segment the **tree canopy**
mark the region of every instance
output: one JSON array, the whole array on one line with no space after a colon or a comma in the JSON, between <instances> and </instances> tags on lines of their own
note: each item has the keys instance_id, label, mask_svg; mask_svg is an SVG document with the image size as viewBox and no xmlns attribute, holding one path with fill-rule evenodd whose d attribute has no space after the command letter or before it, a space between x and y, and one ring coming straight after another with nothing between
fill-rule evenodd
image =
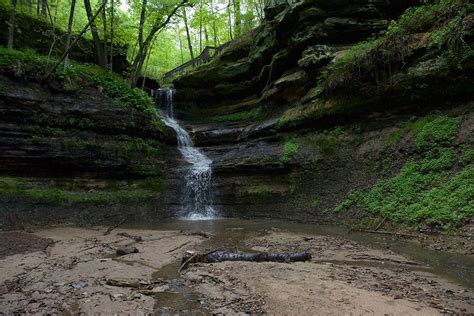
<instances>
[{"instance_id":1,"label":"tree canopy","mask_svg":"<svg viewBox=\"0 0 474 316\"><path fill-rule=\"evenodd\" d=\"M24 14L51 24L52 31L59 29L69 35L65 49L65 58L67 64L67 48L74 42L74 38L84 32L83 36L93 40L99 63L104 68L113 69L113 46L127 46L127 58L132 65L129 76L133 82L140 75L159 77L165 72L199 55L206 46L218 46L238 37L256 27L263 18L264 0L83 0L31 0L27 1L1 0L0 4L11 12L9 23L12 35L15 24L15 14ZM50 44L56 46L54 34ZM14 39L11 37L11 46L14 47Z\"/></svg>"}]
</instances>

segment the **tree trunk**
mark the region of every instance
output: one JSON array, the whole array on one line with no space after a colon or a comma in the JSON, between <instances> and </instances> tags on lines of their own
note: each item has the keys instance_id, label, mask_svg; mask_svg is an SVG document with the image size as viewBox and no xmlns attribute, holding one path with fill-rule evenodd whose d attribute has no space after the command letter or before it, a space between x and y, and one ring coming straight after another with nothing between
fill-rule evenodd
<instances>
[{"instance_id":1,"label":"tree trunk","mask_svg":"<svg viewBox=\"0 0 474 316\"><path fill-rule=\"evenodd\" d=\"M214 46L218 46L218 40L217 31L216 18L215 18L217 14L216 15L214 8L214 4L212 0L211 3L211 10L213 18L212 25L213 29L214 45Z\"/></svg>"},{"instance_id":2,"label":"tree trunk","mask_svg":"<svg viewBox=\"0 0 474 316\"><path fill-rule=\"evenodd\" d=\"M202 10L203 6L202 1L204 0L200 0L199 20L199 51L201 52L203 50L202 35L203 31L202 16Z\"/></svg>"},{"instance_id":3,"label":"tree trunk","mask_svg":"<svg viewBox=\"0 0 474 316\"><path fill-rule=\"evenodd\" d=\"M227 6L228 18L229 34L230 40L233 40L233 35L232 24L231 9L231 5L230 0Z\"/></svg>"},{"instance_id":4,"label":"tree trunk","mask_svg":"<svg viewBox=\"0 0 474 316\"><path fill-rule=\"evenodd\" d=\"M241 33L241 22L242 18L241 15L241 11L240 0L233 0L234 8L234 30L235 36L239 36Z\"/></svg>"},{"instance_id":5,"label":"tree trunk","mask_svg":"<svg viewBox=\"0 0 474 316\"><path fill-rule=\"evenodd\" d=\"M15 30L16 16L16 10L17 0L11 0L12 8L10 12L9 25L9 30L7 47L10 49L13 49L14 37Z\"/></svg>"},{"instance_id":6,"label":"tree trunk","mask_svg":"<svg viewBox=\"0 0 474 316\"><path fill-rule=\"evenodd\" d=\"M91 25L91 31L93 39L94 46L96 50L97 55L99 64L102 68L106 69L107 65L106 58L104 54L103 48L99 35L97 28L94 22L92 22ZM91 7L90 0L84 0L84 3L88 18L89 21L91 21L93 16Z\"/></svg>"},{"instance_id":7,"label":"tree trunk","mask_svg":"<svg viewBox=\"0 0 474 316\"><path fill-rule=\"evenodd\" d=\"M114 1L116 0L111 0L111 4L110 21L110 58L109 62L110 66L110 70L113 71L113 48L114 30Z\"/></svg>"},{"instance_id":8,"label":"tree trunk","mask_svg":"<svg viewBox=\"0 0 474 316\"><path fill-rule=\"evenodd\" d=\"M41 8L40 13L42 16L46 16L47 12L46 8L47 4L47 0L41 0Z\"/></svg>"},{"instance_id":9,"label":"tree trunk","mask_svg":"<svg viewBox=\"0 0 474 316\"><path fill-rule=\"evenodd\" d=\"M66 43L65 52L68 52L70 47L72 36L72 30L74 18L74 14L76 2L76 0L71 0L70 12L69 17L68 23L67 36ZM68 63L68 56L69 54L67 53L65 58L64 65L66 67Z\"/></svg>"},{"instance_id":10,"label":"tree trunk","mask_svg":"<svg viewBox=\"0 0 474 316\"><path fill-rule=\"evenodd\" d=\"M180 31L178 30L179 43L180 47L181 61L182 65L184 63L184 59L183 48L182 40Z\"/></svg>"},{"instance_id":11,"label":"tree trunk","mask_svg":"<svg viewBox=\"0 0 474 316\"><path fill-rule=\"evenodd\" d=\"M152 25L151 29L145 40L143 40L144 36L143 35L146 14L147 0L143 0L142 8L140 18L140 25L138 31L138 52L132 64L132 71L130 77L130 82L132 87L136 87L139 75L140 75L146 55L156 33L163 29L170 22L171 18L175 15L178 10L186 4L188 0L183 0L173 8L164 21L159 21Z\"/></svg>"},{"instance_id":12,"label":"tree trunk","mask_svg":"<svg viewBox=\"0 0 474 316\"><path fill-rule=\"evenodd\" d=\"M209 42L209 36L208 31L206 26L204 29L205 41L205 45L207 46Z\"/></svg>"},{"instance_id":13,"label":"tree trunk","mask_svg":"<svg viewBox=\"0 0 474 316\"><path fill-rule=\"evenodd\" d=\"M104 58L106 63L106 67L108 68L107 57L108 56L107 49L107 40L108 36L107 32L107 28L106 9L106 5L102 11L102 15L103 33L103 48ZM106 0L105 0L106 2L108 1Z\"/></svg>"},{"instance_id":14,"label":"tree trunk","mask_svg":"<svg viewBox=\"0 0 474 316\"><path fill-rule=\"evenodd\" d=\"M137 54L132 64L133 74L131 79L132 83L131 81L133 87L136 87L139 77L142 71L146 56L148 48L148 44L144 43L142 47L139 47Z\"/></svg>"},{"instance_id":15,"label":"tree trunk","mask_svg":"<svg viewBox=\"0 0 474 316\"><path fill-rule=\"evenodd\" d=\"M186 33L188 45L189 50L191 58L192 59L194 59L194 55L192 45L188 23L186 13L186 9L184 6L182 10L183 12L183 19L185 26Z\"/></svg>"}]
</instances>

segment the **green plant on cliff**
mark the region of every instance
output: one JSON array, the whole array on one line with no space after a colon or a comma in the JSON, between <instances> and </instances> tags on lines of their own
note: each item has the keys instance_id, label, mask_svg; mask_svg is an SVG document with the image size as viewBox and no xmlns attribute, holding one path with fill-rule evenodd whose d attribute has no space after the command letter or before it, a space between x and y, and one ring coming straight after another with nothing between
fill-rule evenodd
<instances>
[{"instance_id":1,"label":"green plant on cliff","mask_svg":"<svg viewBox=\"0 0 474 316\"><path fill-rule=\"evenodd\" d=\"M422 126L417 135L417 146L420 147L435 144L437 145L442 144L448 144L454 140L458 132L460 124L460 118L449 117L445 116L439 116L428 122Z\"/></svg>"},{"instance_id":2,"label":"green plant on cliff","mask_svg":"<svg viewBox=\"0 0 474 316\"><path fill-rule=\"evenodd\" d=\"M318 90L322 96L345 95L351 96L355 95L371 96L392 93L395 88L405 88L396 86L402 83L392 80L397 72L404 72L411 67L408 61L412 55L423 48L431 48L430 56L432 64L452 72L466 64L474 56L474 52L465 39L472 30L472 22L469 17L473 10L473 5L467 0L439 0L417 7L411 7L396 21L392 21L387 30L382 36L356 45L347 51L325 70L319 80ZM412 69L410 76L418 75L416 69ZM406 87L405 93L409 93L410 87ZM439 93L449 93L448 89ZM423 75L422 71L418 71L419 75ZM424 32L426 36L420 36Z\"/></svg>"},{"instance_id":3,"label":"green plant on cliff","mask_svg":"<svg viewBox=\"0 0 474 316\"><path fill-rule=\"evenodd\" d=\"M151 199L157 196L163 189L163 178L156 178L138 181L137 189L92 190L68 188L58 185L39 184L31 179L4 177L0 177L0 197L6 198L19 199L35 203L45 203L53 205L74 204L88 204L117 203L124 204L136 202L143 202ZM153 183L153 185L148 184Z\"/></svg>"},{"instance_id":4,"label":"green plant on cliff","mask_svg":"<svg viewBox=\"0 0 474 316\"><path fill-rule=\"evenodd\" d=\"M105 100L110 102L104 102L104 107L120 107L145 114L148 119L152 129L159 132L163 129L164 123L159 119L152 99L139 89L131 89L126 81L114 73L102 69L97 66L71 63L66 68L60 67L54 72L47 82L55 82L55 88L61 88L66 92L73 93L78 90L88 87L95 87L99 94L104 94ZM19 51L0 47L0 73L5 73L31 81L43 82L56 60L45 56L38 55L31 51ZM47 126L57 125L61 127L84 129L102 128L94 120L81 117L71 117L65 121L44 113L34 118L34 122L29 122L33 125L37 124ZM125 122L112 122L115 127L123 129L134 124L133 118Z\"/></svg>"},{"instance_id":5,"label":"green plant on cliff","mask_svg":"<svg viewBox=\"0 0 474 316\"><path fill-rule=\"evenodd\" d=\"M460 118L454 117L430 115L416 119L413 118L401 124L401 126L393 132L390 135L384 142L384 147L387 148L397 144L401 139L403 137L408 134L412 134L416 139L416 143L418 147L430 146L438 144L448 144L454 140L460 125Z\"/></svg>"},{"instance_id":6,"label":"green plant on cliff","mask_svg":"<svg viewBox=\"0 0 474 316\"><path fill-rule=\"evenodd\" d=\"M65 85L62 87L66 90L72 91L89 86L99 87L104 94L113 99L116 105L130 108L142 111L155 111L154 107L153 100L141 90L136 88L134 89L130 88L126 81L116 74L102 69L98 66L75 63L71 62L66 68L59 66L48 80L56 79ZM4 48L0 47L0 72L4 73L7 72L12 73L16 76L41 82L49 73L50 70L57 60L46 56L39 55L30 50L22 51Z\"/></svg>"},{"instance_id":7,"label":"green plant on cliff","mask_svg":"<svg viewBox=\"0 0 474 316\"><path fill-rule=\"evenodd\" d=\"M219 115L213 116L209 119L212 121L223 122L244 121L254 121L260 119L262 115L262 110L260 106L251 110L224 115Z\"/></svg>"},{"instance_id":8,"label":"green plant on cliff","mask_svg":"<svg viewBox=\"0 0 474 316\"><path fill-rule=\"evenodd\" d=\"M299 149L299 145L296 139L295 138L291 138L285 143L282 154L280 158L281 162L287 163L291 161L298 153Z\"/></svg>"},{"instance_id":9,"label":"green plant on cliff","mask_svg":"<svg viewBox=\"0 0 474 316\"><path fill-rule=\"evenodd\" d=\"M395 223L407 223L414 226L423 223L448 229L455 227L474 215L474 172L472 147L465 148L462 154L457 154L453 148L453 142L458 132L461 120L457 117L439 116L429 116L416 120L412 120L403 124L400 130L413 133L415 137L414 142L422 152L422 157L418 159L414 158L403 166L399 173L391 177L378 180L368 191L350 195L336 207L334 211L339 212L351 207L355 207L367 211L375 216L386 218ZM460 170L455 166L463 166ZM401 135L398 131L396 135Z\"/></svg>"}]
</instances>

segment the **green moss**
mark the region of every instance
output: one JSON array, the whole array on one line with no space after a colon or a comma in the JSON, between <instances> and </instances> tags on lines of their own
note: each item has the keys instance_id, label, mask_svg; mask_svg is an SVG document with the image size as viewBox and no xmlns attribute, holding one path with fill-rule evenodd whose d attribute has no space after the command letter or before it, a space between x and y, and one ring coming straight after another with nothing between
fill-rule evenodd
<instances>
[{"instance_id":1,"label":"green moss","mask_svg":"<svg viewBox=\"0 0 474 316\"><path fill-rule=\"evenodd\" d=\"M293 127L303 123L308 120L315 119L323 116L325 112L323 104L310 104L312 105L302 106L302 105L295 107L291 108L284 113L279 119L277 123L277 129L283 129Z\"/></svg>"},{"instance_id":2,"label":"green moss","mask_svg":"<svg viewBox=\"0 0 474 316\"><path fill-rule=\"evenodd\" d=\"M265 199L271 197L272 194L270 189L267 185L263 184L252 184L248 189L248 193L256 197L256 198Z\"/></svg>"},{"instance_id":3,"label":"green moss","mask_svg":"<svg viewBox=\"0 0 474 316\"><path fill-rule=\"evenodd\" d=\"M315 139L314 138L313 143L318 146L322 154L334 154L336 151L337 140L333 138L332 138L319 137Z\"/></svg>"},{"instance_id":4,"label":"green moss","mask_svg":"<svg viewBox=\"0 0 474 316\"><path fill-rule=\"evenodd\" d=\"M240 112L235 113L226 115L220 115L214 116L209 119L212 121L222 122L243 121L254 121L260 119L262 115L262 111L261 107L258 107L248 111Z\"/></svg>"},{"instance_id":5,"label":"green moss","mask_svg":"<svg viewBox=\"0 0 474 316\"><path fill-rule=\"evenodd\" d=\"M292 138L286 142L284 146L282 154L280 158L281 162L287 163L291 161L298 153L299 149L299 145L296 139Z\"/></svg>"},{"instance_id":6,"label":"green moss","mask_svg":"<svg viewBox=\"0 0 474 316\"><path fill-rule=\"evenodd\" d=\"M123 204L146 201L155 197L163 190L163 179L159 178L149 179L142 181L137 185L138 189L115 190L111 191L105 190L71 190L59 185L50 185L43 183L38 183L20 178L16 178L0 177L0 196L9 198L22 199L36 203L45 203L54 205L71 204L89 204L112 203L119 203Z\"/></svg>"},{"instance_id":7,"label":"green moss","mask_svg":"<svg viewBox=\"0 0 474 316\"><path fill-rule=\"evenodd\" d=\"M342 141L341 137L344 135L344 131L342 127L334 127L334 128L321 131L314 135L310 135L307 139L310 144L319 148L320 152L327 155L336 153L337 144L341 143Z\"/></svg>"},{"instance_id":8,"label":"green moss","mask_svg":"<svg viewBox=\"0 0 474 316\"><path fill-rule=\"evenodd\" d=\"M144 177L154 177L163 175L164 165L163 158L158 141L123 136L114 138L90 138L83 135L77 135L68 137L59 137L55 140L45 136L35 136L33 141L40 142L45 142L48 144L55 144L59 143L62 151L69 153L73 156L77 156L82 157L86 155L94 159L93 163L99 167L103 166L105 161L113 161L122 165L122 171L128 173Z\"/></svg>"},{"instance_id":9,"label":"green moss","mask_svg":"<svg viewBox=\"0 0 474 316\"><path fill-rule=\"evenodd\" d=\"M268 155L266 155L262 157L260 161L263 164L267 164L273 162L273 160L272 156Z\"/></svg>"},{"instance_id":10,"label":"green moss","mask_svg":"<svg viewBox=\"0 0 474 316\"><path fill-rule=\"evenodd\" d=\"M318 208L320 206L321 202L319 198L316 198L312 201L311 206L314 208Z\"/></svg>"}]
</instances>

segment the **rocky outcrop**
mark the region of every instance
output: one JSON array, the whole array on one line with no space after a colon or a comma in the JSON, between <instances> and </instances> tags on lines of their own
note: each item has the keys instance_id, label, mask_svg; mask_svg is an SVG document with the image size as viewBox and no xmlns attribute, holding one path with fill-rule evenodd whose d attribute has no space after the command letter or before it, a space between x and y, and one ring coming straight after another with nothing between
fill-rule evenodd
<instances>
[{"instance_id":1,"label":"rocky outcrop","mask_svg":"<svg viewBox=\"0 0 474 316\"><path fill-rule=\"evenodd\" d=\"M188 118L198 118L207 115L243 111L260 104L270 107L285 105L298 102L315 83L317 72L326 65L340 52L360 41L376 35L387 27L391 19L396 18L408 5L413 5L416 1L313 1L307 0L290 5L285 1L272 1L266 9L266 18L260 27L240 39L224 50L217 60L175 80L174 84L178 91L176 98L178 105L186 114Z\"/></svg>"},{"instance_id":2,"label":"rocky outcrop","mask_svg":"<svg viewBox=\"0 0 474 316\"><path fill-rule=\"evenodd\" d=\"M343 215L335 211L353 205L347 198L354 192L368 193L375 184L398 174L404 167L416 162L421 171L429 167L421 165L434 157L447 165L425 177L442 177L447 181L461 170L468 172L464 160L472 150L472 140L459 136L466 133L472 138L472 101L474 97L470 79L474 76L473 32L474 20L466 0L443 2L404 10L419 3L412 1L328 1L305 0L289 6L287 2L272 1L267 8L265 20L260 27L227 47L217 59L175 80L178 114L192 132L195 142L214 162L216 206L224 215L281 217L307 221L340 222L378 214L378 210L371 209L372 215L353 208ZM425 147L419 145L422 128L438 130L440 135L451 135L450 141ZM433 225L452 225L438 218L428 220ZM450 130L434 124L444 121L451 122ZM428 185L419 189L418 198L432 188ZM422 208L421 203L409 206L417 210ZM252 114L254 109L261 109L257 116ZM448 153L446 157L438 157L441 152ZM385 194L397 189L389 188Z\"/></svg>"},{"instance_id":3,"label":"rocky outcrop","mask_svg":"<svg viewBox=\"0 0 474 316\"><path fill-rule=\"evenodd\" d=\"M222 216L257 217L261 216L334 223L365 217L385 219L391 216L390 211L382 215L375 209L357 210L349 198L356 192L366 194L382 180L395 176L394 184L377 195L381 199L411 182L398 183L396 177L407 166L413 170L418 200L427 195L466 186L464 182L454 183L450 188L441 187L461 172L462 182L471 171L474 123L471 80L473 73L472 35L473 17L464 0L449 1L409 11L397 22L390 22L417 1L340 0L336 1L306 0L290 5L285 1L271 1L266 9L266 18L260 27L228 46L217 59L175 80L177 114L183 125L190 131L195 144L213 161L213 204ZM48 183L55 189L60 183L57 178L76 179L68 187L117 192L124 190L135 192L156 190L150 195L127 196L116 203L73 206L66 210L46 204L22 206L16 197L5 201L4 205L13 205L36 219L46 212L50 218L95 222L130 214L126 205L131 205L136 218L146 222L174 215L179 208L181 168L183 164L174 146L174 135L165 129L157 130L147 113L136 109L110 106L111 99L102 93L100 85L85 86L71 94L55 84L15 82L10 73L2 78L7 89L2 90L2 107L0 171L10 176L23 175L35 176L35 185ZM2 185L9 192L19 184L10 178ZM451 225L442 214L431 225ZM38 192L19 189L23 195ZM422 209L424 200L413 207ZM464 189L459 196L470 194Z\"/></svg>"},{"instance_id":4,"label":"rocky outcrop","mask_svg":"<svg viewBox=\"0 0 474 316\"><path fill-rule=\"evenodd\" d=\"M29 223L72 222L83 224L116 222L127 216L131 221L135 216L149 219L171 217L179 206L180 172L178 164L179 155L175 147L175 135L146 111L128 106L109 97L101 86L86 84L76 89L67 90L54 79L43 83L25 79L7 71L0 75L0 202L2 213L0 227L6 228L10 225L9 218L13 217Z\"/></svg>"}]
</instances>

